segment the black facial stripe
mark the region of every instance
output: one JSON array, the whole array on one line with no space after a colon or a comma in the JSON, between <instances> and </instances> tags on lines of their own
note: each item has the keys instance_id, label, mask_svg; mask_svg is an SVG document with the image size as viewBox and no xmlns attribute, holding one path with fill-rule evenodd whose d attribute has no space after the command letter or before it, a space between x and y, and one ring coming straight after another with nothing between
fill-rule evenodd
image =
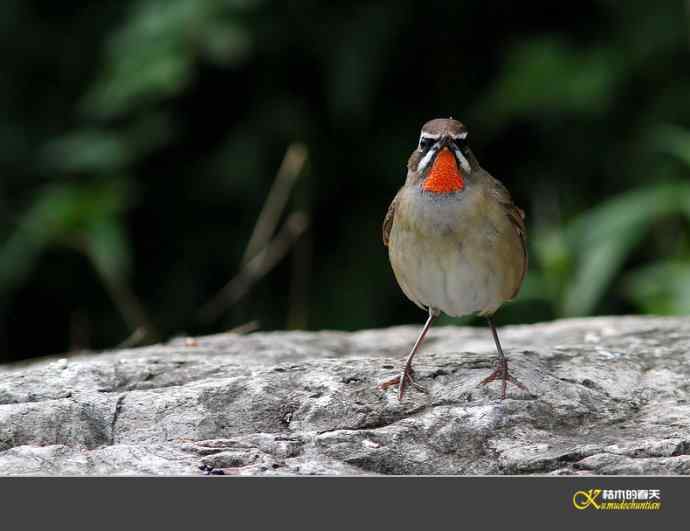
<instances>
[{"instance_id":1,"label":"black facial stripe","mask_svg":"<svg viewBox=\"0 0 690 531\"><path fill-rule=\"evenodd\" d=\"M422 137L420 140L419 145L422 150L427 150L432 146L433 146L436 141L436 139L434 139L426 137Z\"/></svg>"},{"instance_id":2,"label":"black facial stripe","mask_svg":"<svg viewBox=\"0 0 690 531\"><path fill-rule=\"evenodd\" d=\"M467 156L469 147L468 149L467 141L466 137L460 137L453 139L453 142L458 149L466 156Z\"/></svg>"}]
</instances>

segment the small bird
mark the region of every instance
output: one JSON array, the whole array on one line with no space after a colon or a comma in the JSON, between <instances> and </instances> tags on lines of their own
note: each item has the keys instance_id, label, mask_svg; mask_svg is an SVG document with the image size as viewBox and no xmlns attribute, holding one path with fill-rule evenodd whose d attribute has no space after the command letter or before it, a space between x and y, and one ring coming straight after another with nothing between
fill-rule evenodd
<instances>
[{"instance_id":1,"label":"small bird","mask_svg":"<svg viewBox=\"0 0 690 531\"><path fill-rule=\"evenodd\" d=\"M492 316L502 304L517 295L526 273L528 261L524 212L514 204L507 189L480 166L468 145L468 133L462 122L449 118L431 120L422 127L418 145L408 160L406 181L393 200L383 221L383 242L388 248L391 265L400 288L410 300L428 312L428 318L408 356L399 376L382 384L382 388L399 384L398 398L402 400L407 382L422 390L413 380L412 361L433 321L441 312L454 317L476 314L487 318L498 353L495 370L479 383L486 384L495 380L502 380L501 399L505 398L508 381L527 391L526 387L509 373L507 360L503 352Z\"/></svg>"}]
</instances>

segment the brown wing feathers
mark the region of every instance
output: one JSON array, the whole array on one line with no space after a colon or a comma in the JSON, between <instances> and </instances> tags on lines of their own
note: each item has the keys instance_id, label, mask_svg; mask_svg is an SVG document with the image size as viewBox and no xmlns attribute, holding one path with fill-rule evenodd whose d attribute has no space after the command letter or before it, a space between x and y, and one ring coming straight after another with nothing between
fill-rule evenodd
<instances>
[{"instance_id":1,"label":"brown wing feathers","mask_svg":"<svg viewBox=\"0 0 690 531\"><path fill-rule=\"evenodd\" d=\"M382 234L383 242L384 246L388 246L390 233L394 219L396 207L398 202L398 195L395 196L389 207L384 219L382 229Z\"/></svg>"},{"instance_id":2,"label":"brown wing feathers","mask_svg":"<svg viewBox=\"0 0 690 531\"><path fill-rule=\"evenodd\" d=\"M525 215L523 210L516 206L513 202L509 192L501 182L489 175L493 190L499 203L503 208L519 236L522 247L523 263L522 272L520 282L512 296L517 295L527 270L528 264L528 258L526 240L526 226L524 221Z\"/></svg>"}]
</instances>

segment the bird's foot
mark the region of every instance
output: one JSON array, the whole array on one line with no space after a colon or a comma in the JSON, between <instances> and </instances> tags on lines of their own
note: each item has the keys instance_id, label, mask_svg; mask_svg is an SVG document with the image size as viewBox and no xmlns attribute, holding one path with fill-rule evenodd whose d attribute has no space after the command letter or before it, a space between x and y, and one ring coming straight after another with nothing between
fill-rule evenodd
<instances>
[{"instance_id":1,"label":"bird's foot","mask_svg":"<svg viewBox=\"0 0 690 531\"><path fill-rule=\"evenodd\" d=\"M402 399L406 385L408 382L418 390L421 392L426 393L426 389L422 386L416 383L413 378L413 369L410 367L406 367L404 371L405 376L401 384L401 376L397 376L380 384L379 387L383 390L395 385L399 385L399 391L398 395L400 401Z\"/></svg>"},{"instance_id":2,"label":"bird's foot","mask_svg":"<svg viewBox=\"0 0 690 531\"><path fill-rule=\"evenodd\" d=\"M531 394L529 390L522 383L509 373L508 366L508 362L506 358L499 358L496 363L496 369L487 377L480 382L480 385L484 385L496 380L501 380L502 386L501 399L505 399L507 384L509 382L515 385L527 393Z\"/></svg>"}]
</instances>

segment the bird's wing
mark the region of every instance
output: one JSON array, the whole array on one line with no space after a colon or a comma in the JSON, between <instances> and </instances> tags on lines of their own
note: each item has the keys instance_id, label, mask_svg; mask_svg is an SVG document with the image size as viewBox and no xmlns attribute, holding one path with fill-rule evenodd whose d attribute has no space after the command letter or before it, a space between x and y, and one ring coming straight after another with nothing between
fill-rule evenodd
<instances>
[{"instance_id":1,"label":"bird's wing","mask_svg":"<svg viewBox=\"0 0 690 531\"><path fill-rule=\"evenodd\" d=\"M507 216L518 235L522 246L522 272L520 277L520 281L511 297L517 295L527 270L528 264L528 259L526 239L527 237L526 226L524 221L525 217L524 211L515 205L509 192L502 183L487 173L493 194L506 213Z\"/></svg>"},{"instance_id":2,"label":"bird's wing","mask_svg":"<svg viewBox=\"0 0 690 531\"><path fill-rule=\"evenodd\" d=\"M384 246L388 246L389 242L389 238L395 215L396 208L399 201L399 192L393 200L390 205L385 216L383 223L382 230L382 234L383 242Z\"/></svg>"}]
</instances>

